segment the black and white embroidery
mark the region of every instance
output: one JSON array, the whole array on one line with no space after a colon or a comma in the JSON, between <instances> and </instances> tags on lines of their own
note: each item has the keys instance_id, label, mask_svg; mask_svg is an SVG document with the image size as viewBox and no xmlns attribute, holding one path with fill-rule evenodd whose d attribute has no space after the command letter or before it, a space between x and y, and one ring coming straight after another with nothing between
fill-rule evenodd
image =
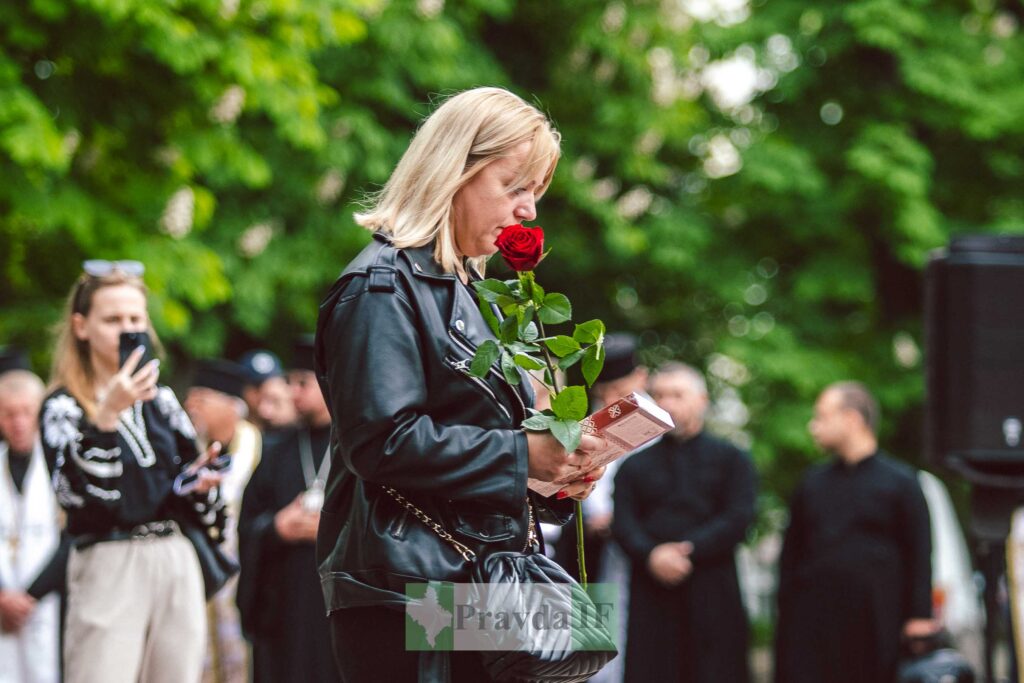
<instances>
[{"instance_id":1,"label":"black and white embroidery","mask_svg":"<svg viewBox=\"0 0 1024 683\"><path fill-rule=\"evenodd\" d=\"M149 441L142 412L142 403L138 402L131 408L127 409L120 414L117 430L129 447L141 467L148 468L155 464L156 456Z\"/></svg>"},{"instance_id":2,"label":"black and white embroidery","mask_svg":"<svg viewBox=\"0 0 1024 683\"><path fill-rule=\"evenodd\" d=\"M196 439L196 431L187 414L180 404L172 390L168 387L160 386L154 401L159 411L166 417L171 428L189 439Z\"/></svg>"},{"instance_id":3,"label":"black and white embroidery","mask_svg":"<svg viewBox=\"0 0 1024 683\"><path fill-rule=\"evenodd\" d=\"M73 491L70 483L62 471L58 471L54 474L53 481L53 485L57 498L58 504L65 508L71 508L80 509L85 506L85 502L84 498Z\"/></svg>"},{"instance_id":4,"label":"black and white embroidery","mask_svg":"<svg viewBox=\"0 0 1024 683\"><path fill-rule=\"evenodd\" d=\"M48 400L45 405L42 422L43 438L49 446L55 449L63 449L71 442L79 439L79 430L78 426L83 414L82 409L70 395L57 395Z\"/></svg>"},{"instance_id":5,"label":"black and white embroidery","mask_svg":"<svg viewBox=\"0 0 1024 683\"><path fill-rule=\"evenodd\" d=\"M112 501L120 500L121 496L121 492L117 489L109 490L103 489L92 484L87 483L85 487L86 492L95 497L103 500Z\"/></svg>"},{"instance_id":6,"label":"black and white embroidery","mask_svg":"<svg viewBox=\"0 0 1024 683\"><path fill-rule=\"evenodd\" d=\"M71 449L71 455L78 467L89 475L102 479L114 479L120 477L123 472L123 466L120 460L121 449L117 447L110 449L105 449L95 447L87 449L81 457L77 453L77 448Z\"/></svg>"}]
</instances>

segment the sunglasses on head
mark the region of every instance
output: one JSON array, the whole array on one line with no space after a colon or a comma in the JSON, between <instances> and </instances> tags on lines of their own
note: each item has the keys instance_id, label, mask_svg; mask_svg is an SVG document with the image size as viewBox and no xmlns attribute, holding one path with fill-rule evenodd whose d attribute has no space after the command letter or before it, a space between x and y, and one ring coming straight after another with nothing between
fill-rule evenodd
<instances>
[{"instance_id":1,"label":"sunglasses on head","mask_svg":"<svg viewBox=\"0 0 1024 683\"><path fill-rule=\"evenodd\" d=\"M119 271L127 275L135 277L140 277L145 273L145 268L144 264L136 260L127 260L111 261L99 259L91 259L83 262L82 267L84 272L89 275L95 277L103 277L109 275L115 271Z\"/></svg>"}]
</instances>

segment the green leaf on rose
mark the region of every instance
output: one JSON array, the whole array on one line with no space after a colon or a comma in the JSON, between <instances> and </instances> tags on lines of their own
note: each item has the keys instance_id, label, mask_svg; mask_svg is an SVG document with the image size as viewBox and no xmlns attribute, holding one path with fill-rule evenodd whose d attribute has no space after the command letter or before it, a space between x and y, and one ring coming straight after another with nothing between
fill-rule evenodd
<instances>
[{"instance_id":1,"label":"green leaf on rose","mask_svg":"<svg viewBox=\"0 0 1024 683\"><path fill-rule=\"evenodd\" d=\"M514 354L519 353L532 353L536 349L536 345L528 344L518 341L504 345L506 350L510 353Z\"/></svg>"},{"instance_id":2,"label":"green leaf on rose","mask_svg":"<svg viewBox=\"0 0 1024 683\"><path fill-rule=\"evenodd\" d=\"M477 377L484 377L487 373L492 365L498 358L501 354L500 346L493 340L487 340L480 345L475 353L470 366L470 373Z\"/></svg>"},{"instance_id":3,"label":"green leaf on rose","mask_svg":"<svg viewBox=\"0 0 1024 683\"><path fill-rule=\"evenodd\" d=\"M479 302L479 309L485 321L496 338L499 334L500 323L491 306L486 300L482 299Z\"/></svg>"},{"instance_id":4,"label":"green leaf on rose","mask_svg":"<svg viewBox=\"0 0 1024 683\"><path fill-rule=\"evenodd\" d=\"M582 386L574 385L566 388L552 398L551 408L558 418L563 419L581 420L587 416L587 408L588 404L586 392Z\"/></svg>"},{"instance_id":5,"label":"green leaf on rose","mask_svg":"<svg viewBox=\"0 0 1024 683\"><path fill-rule=\"evenodd\" d=\"M521 380L521 376L516 368L516 364L512 356L509 353L501 352L501 368L506 381L513 386L519 385Z\"/></svg>"},{"instance_id":6,"label":"green leaf on rose","mask_svg":"<svg viewBox=\"0 0 1024 683\"><path fill-rule=\"evenodd\" d=\"M499 330L499 338L503 343L508 344L514 343L517 339L518 325L516 316L510 315L500 323Z\"/></svg>"},{"instance_id":7,"label":"green leaf on rose","mask_svg":"<svg viewBox=\"0 0 1024 683\"><path fill-rule=\"evenodd\" d=\"M504 295L500 295L495 302L500 309L504 311L508 308L515 306L517 303L513 297Z\"/></svg>"},{"instance_id":8,"label":"green leaf on rose","mask_svg":"<svg viewBox=\"0 0 1024 683\"><path fill-rule=\"evenodd\" d=\"M515 363L526 370L540 370L544 368L544 363L540 360L527 354L519 353L514 356Z\"/></svg>"},{"instance_id":9,"label":"green leaf on rose","mask_svg":"<svg viewBox=\"0 0 1024 683\"><path fill-rule=\"evenodd\" d=\"M578 362L583 358L585 351L581 349L559 360L557 365L561 370L565 371L567 370Z\"/></svg>"},{"instance_id":10,"label":"green leaf on rose","mask_svg":"<svg viewBox=\"0 0 1024 683\"><path fill-rule=\"evenodd\" d=\"M603 344L594 344L586 349L582 363L582 373L586 382L588 387L592 386L599 376L604 364L605 358L605 350Z\"/></svg>"},{"instance_id":11,"label":"green leaf on rose","mask_svg":"<svg viewBox=\"0 0 1024 683\"><path fill-rule=\"evenodd\" d=\"M605 329L604 323L600 319L595 319L576 325L573 335L573 338L581 344L593 344L603 340Z\"/></svg>"},{"instance_id":12,"label":"green leaf on rose","mask_svg":"<svg viewBox=\"0 0 1024 683\"><path fill-rule=\"evenodd\" d=\"M545 344L552 353L561 358L581 349L580 344L571 337L564 335L559 335L555 337L547 340L546 339Z\"/></svg>"},{"instance_id":13,"label":"green leaf on rose","mask_svg":"<svg viewBox=\"0 0 1024 683\"><path fill-rule=\"evenodd\" d=\"M572 308L569 300L564 294L556 293L550 293L545 295L544 302L538 313L541 322L548 324L555 324L564 322L570 320L572 312Z\"/></svg>"},{"instance_id":14,"label":"green leaf on rose","mask_svg":"<svg viewBox=\"0 0 1024 683\"><path fill-rule=\"evenodd\" d=\"M503 282L509 287L511 297L518 303L525 303L525 298L523 295L522 286L518 279L513 280L507 280Z\"/></svg>"},{"instance_id":15,"label":"green leaf on rose","mask_svg":"<svg viewBox=\"0 0 1024 683\"><path fill-rule=\"evenodd\" d=\"M577 420L567 419L558 419L551 421L549 428L552 434L562 445L567 452L575 451L578 447L582 437L582 428Z\"/></svg>"},{"instance_id":16,"label":"green leaf on rose","mask_svg":"<svg viewBox=\"0 0 1024 683\"><path fill-rule=\"evenodd\" d=\"M539 308L543 307L545 296L545 291L540 284L534 281L533 284L532 299L535 305Z\"/></svg>"},{"instance_id":17,"label":"green leaf on rose","mask_svg":"<svg viewBox=\"0 0 1024 683\"><path fill-rule=\"evenodd\" d=\"M496 302L499 296L503 295L507 296L511 295L511 290L504 282L494 279L487 279L475 282L474 281L473 285L477 292L479 297L489 302Z\"/></svg>"},{"instance_id":18,"label":"green leaf on rose","mask_svg":"<svg viewBox=\"0 0 1024 683\"><path fill-rule=\"evenodd\" d=\"M517 311L518 327L518 333L520 338L525 338L526 327L532 323L535 310L532 301L524 306L519 307Z\"/></svg>"},{"instance_id":19,"label":"green leaf on rose","mask_svg":"<svg viewBox=\"0 0 1024 683\"><path fill-rule=\"evenodd\" d=\"M522 423L522 428L533 431L549 431L551 423L557 419L552 415L542 412L538 412Z\"/></svg>"},{"instance_id":20,"label":"green leaf on rose","mask_svg":"<svg viewBox=\"0 0 1024 683\"><path fill-rule=\"evenodd\" d=\"M539 336L539 332L536 323L531 321L526 325L521 334L522 339L527 342L533 342L537 340Z\"/></svg>"}]
</instances>

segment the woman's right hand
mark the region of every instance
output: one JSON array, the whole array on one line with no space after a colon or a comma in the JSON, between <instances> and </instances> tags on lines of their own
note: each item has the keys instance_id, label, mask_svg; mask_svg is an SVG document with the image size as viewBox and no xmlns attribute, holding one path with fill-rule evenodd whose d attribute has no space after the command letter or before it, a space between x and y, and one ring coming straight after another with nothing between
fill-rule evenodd
<instances>
[{"instance_id":1,"label":"woman's right hand","mask_svg":"<svg viewBox=\"0 0 1024 683\"><path fill-rule=\"evenodd\" d=\"M97 407L96 426L103 431L112 431L116 429L119 414L138 401L147 401L155 398L157 391L157 380L159 376L159 359L154 359L136 371L139 362L145 350L141 345L129 355L125 363L103 389Z\"/></svg>"},{"instance_id":2,"label":"woman's right hand","mask_svg":"<svg viewBox=\"0 0 1024 683\"><path fill-rule=\"evenodd\" d=\"M580 445L574 453L567 453L559 442L548 432L528 432L527 437L528 441L529 477L546 482L555 481L581 474L591 467L591 461L588 454L602 449L606 444L603 438L590 435L583 435Z\"/></svg>"}]
</instances>

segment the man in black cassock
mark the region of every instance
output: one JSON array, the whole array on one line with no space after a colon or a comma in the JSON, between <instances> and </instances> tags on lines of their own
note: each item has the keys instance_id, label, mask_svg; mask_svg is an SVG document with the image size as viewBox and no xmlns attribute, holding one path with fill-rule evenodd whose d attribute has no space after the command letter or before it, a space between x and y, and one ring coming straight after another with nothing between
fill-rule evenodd
<instances>
[{"instance_id":1,"label":"man in black cassock","mask_svg":"<svg viewBox=\"0 0 1024 683\"><path fill-rule=\"evenodd\" d=\"M329 468L330 416L312 370L313 350L311 336L296 343L294 361L288 376L301 422L267 447L244 493L239 521L240 573L237 597L244 632L253 644L254 683L327 682L341 681L333 660L327 619L315 558L315 540L323 498L323 487Z\"/></svg>"},{"instance_id":2,"label":"man in black cassock","mask_svg":"<svg viewBox=\"0 0 1024 683\"><path fill-rule=\"evenodd\" d=\"M876 435L879 412L876 401L861 383L845 382L830 386L819 396L809 428L817 444L834 455L833 461L815 466L808 472L794 494L780 562L779 620L776 632L776 683L890 683L895 680L901 637L930 636L938 628L932 618L931 585L931 539L928 509L913 469L879 452Z\"/></svg>"},{"instance_id":3,"label":"man in black cassock","mask_svg":"<svg viewBox=\"0 0 1024 683\"><path fill-rule=\"evenodd\" d=\"M652 446L628 458L615 477L613 534L632 562L625 671L625 682L744 683L750 679L747 655L749 629L738 583L734 552L755 517L757 475L749 456L737 447L704 433L704 414L709 403L704 378L692 367L673 362L660 368L650 381L651 397L672 416L677 428Z\"/></svg>"}]
</instances>

